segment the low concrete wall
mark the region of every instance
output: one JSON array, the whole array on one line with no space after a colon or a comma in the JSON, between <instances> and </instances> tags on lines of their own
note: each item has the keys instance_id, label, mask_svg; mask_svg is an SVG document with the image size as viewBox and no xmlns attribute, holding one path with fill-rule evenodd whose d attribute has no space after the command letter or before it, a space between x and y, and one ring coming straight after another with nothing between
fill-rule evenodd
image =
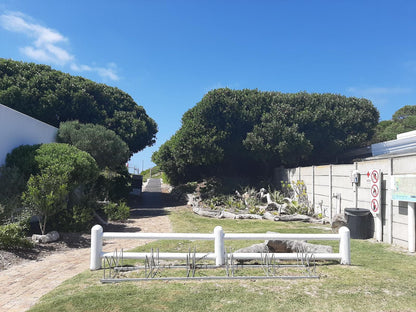
<instances>
[{"instance_id":1,"label":"low concrete wall","mask_svg":"<svg viewBox=\"0 0 416 312\"><path fill-rule=\"evenodd\" d=\"M370 209L370 192L371 182L367 181L367 173L373 169L380 169L382 173L381 194L382 241L389 243L411 248L408 244L409 242L409 234L416 229L409 229L408 225L413 223L409 219L408 213L409 207L408 202L395 201L391 200L392 196L392 192L390 188L392 175L416 175L416 154L386 156L385 158L378 157L349 164L317 166L291 168L276 168L274 174L274 179L277 183L280 181L293 181L302 180L306 185L309 203L314 207L316 212L322 212L325 216L330 217L335 215L338 198L340 195L341 213L346 208L361 208ZM350 177L353 170L357 170L360 174L359 184L355 188Z\"/></svg>"}]
</instances>

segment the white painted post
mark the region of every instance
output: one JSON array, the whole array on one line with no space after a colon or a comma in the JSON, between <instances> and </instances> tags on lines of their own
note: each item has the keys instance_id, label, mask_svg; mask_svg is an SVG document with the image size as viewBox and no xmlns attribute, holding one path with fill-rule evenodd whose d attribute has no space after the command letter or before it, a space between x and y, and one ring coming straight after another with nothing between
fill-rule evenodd
<instances>
[{"instance_id":1,"label":"white painted post","mask_svg":"<svg viewBox=\"0 0 416 312\"><path fill-rule=\"evenodd\" d=\"M312 206L313 212L316 212L316 206L315 208L316 203L315 200L315 195L316 191L315 188L315 166L312 166Z\"/></svg>"},{"instance_id":2,"label":"white painted post","mask_svg":"<svg viewBox=\"0 0 416 312\"><path fill-rule=\"evenodd\" d=\"M91 232L91 251L90 266L90 270L97 270L101 268L101 260L103 233L103 229L100 225L96 225L92 227Z\"/></svg>"},{"instance_id":3,"label":"white painted post","mask_svg":"<svg viewBox=\"0 0 416 312\"><path fill-rule=\"evenodd\" d=\"M411 202L408 202L408 248L409 252L415 252L416 245L415 230L415 203Z\"/></svg>"},{"instance_id":4,"label":"white painted post","mask_svg":"<svg viewBox=\"0 0 416 312\"><path fill-rule=\"evenodd\" d=\"M329 215L328 215L330 223L332 224L332 205L332 171L332 165L329 165L329 174L328 172L329 178Z\"/></svg>"},{"instance_id":5,"label":"white painted post","mask_svg":"<svg viewBox=\"0 0 416 312\"><path fill-rule=\"evenodd\" d=\"M388 181L386 178L386 208L385 219L386 225L387 243L392 244L393 242L393 234L392 230L393 224L393 210L392 191L392 187L390 186L394 185L393 176L392 177L393 171L393 159L389 157L388 176Z\"/></svg>"},{"instance_id":6,"label":"white painted post","mask_svg":"<svg viewBox=\"0 0 416 312\"><path fill-rule=\"evenodd\" d=\"M220 226L216 226L214 229L214 243L216 259L216 266L220 266L225 264L225 254L224 239L224 235L223 228Z\"/></svg>"},{"instance_id":7,"label":"white painted post","mask_svg":"<svg viewBox=\"0 0 416 312\"><path fill-rule=\"evenodd\" d=\"M344 226L339 229L340 239L339 248L339 252L341 257L340 263L342 264L349 265L351 264L350 241L350 230L346 227Z\"/></svg>"},{"instance_id":8,"label":"white painted post","mask_svg":"<svg viewBox=\"0 0 416 312\"><path fill-rule=\"evenodd\" d=\"M353 183L353 204L354 208L358 208L358 184L359 183L361 183L360 179L357 183ZM354 162L354 169L358 171L358 166L357 162Z\"/></svg>"}]
</instances>

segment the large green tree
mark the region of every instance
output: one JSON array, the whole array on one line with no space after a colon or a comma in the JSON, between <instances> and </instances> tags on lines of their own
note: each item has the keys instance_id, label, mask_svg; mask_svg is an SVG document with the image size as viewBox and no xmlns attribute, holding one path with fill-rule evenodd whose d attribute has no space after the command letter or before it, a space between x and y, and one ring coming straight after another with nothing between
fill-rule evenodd
<instances>
[{"instance_id":1,"label":"large green tree","mask_svg":"<svg viewBox=\"0 0 416 312\"><path fill-rule=\"evenodd\" d=\"M293 94L285 94L277 92L263 92L256 90L241 90L217 89L206 94L201 101L183 115L181 127L170 140L163 144L159 150L152 157L153 161L164 170L173 183L187 181L203 176L234 175L243 173L247 175L265 174L274 167L280 165L292 166L324 163L336 160L337 155L351 148L358 147L369 142L379 118L379 113L369 100L330 94L309 94L304 92Z\"/></svg>"},{"instance_id":2,"label":"large green tree","mask_svg":"<svg viewBox=\"0 0 416 312\"><path fill-rule=\"evenodd\" d=\"M137 105L129 95L117 88L97 83L81 77L71 75L52 69L48 66L3 59L0 59L0 103L21 112L57 127L64 121L77 120L82 123L88 123L99 124L113 131L120 136L129 147L130 153L134 153L154 144L157 131L157 126L154 120L147 115L143 107Z\"/></svg>"},{"instance_id":3,"label":"large green tree","mask_svg":"<svg viewBox=\"0 0 416 312\"><path fill-rule=\"evenodd\" d=\"M375 133L372 142L375 143L396 139L397 135L398 134L410 131L416 130L416 105L406 105L398 110L394 113L391 120L386 120L382 121L377 125Z\"/></svg>"}]
</instances>

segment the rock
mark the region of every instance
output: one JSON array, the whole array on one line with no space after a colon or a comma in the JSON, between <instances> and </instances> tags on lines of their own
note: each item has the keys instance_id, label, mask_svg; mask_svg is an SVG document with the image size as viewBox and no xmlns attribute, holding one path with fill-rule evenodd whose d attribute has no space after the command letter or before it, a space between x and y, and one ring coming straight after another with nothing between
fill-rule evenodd
<instances>
[{"instance_id":1,"label":"rock","mask_svg":"<svg viewBox=\"0 0 416 312\"><path fill-rule=\"evenodd\" d=\"M32 241L36 243L47 243L57 241L59 238L60 237L58 232L57 231L53 231L43 235L33 234L32 237Z\"/></svg>"},{"instance_id":2,"label":"rock","mask_svg":"<svg viewBox=\"0 0 416 312\"><path fill-rule=\"evenodd\" d=\"M218 217L219 218L234 219L236 219L236 214L230 212L224 211L222 211Z\"/></svg>"},{"instance_id":3,"label":"rock","mask_svg":"<svg viewBox=\"0 0 416 312\"><path fill-rule=\"evenodd\" d=\"M235 253L265 253L269 252L269 249L265 243L258 243L260 244L255 244L251 246L242 248L235 251Z\"/></svg>"},{"instance_id":4,"label":"rock","mask_svg":"<svg viewBox=\"0 0 416 312\"><path fill-rule=\"evenodd\" d=\"M337 214L333 217L331 227L333 231L334 232L338 233L339 228L347 225L347 220L345 219L345 215L341 214Z\"/></svg>"},{"instance_id":5,"label":"rock","mask_svg":"<svg viewBox=\"0 0 416 312\"><path fill-rule=\"evenodd\" d=\"M259 215L255 214L238 214L237 216L236 214L236 219L263 219L263 217Z\"/></svg>"},{"instance_id":6,"label":"rock","mask_svg":"<svg viewBox=\"0 0 416 312\"><path fill-rule=\"evenodd\" d=\"M332 253L332 246L313 244L305 242L307 241L297 240L267 240L266 244L270 252L283 253L301 252L308 253Z\"/></svg>"},{"instance_id":7,"label":"rock","mask_svg":"<svg viewBox=\"0 0 416 312\"><path fill-rule=\"evenodd\" d=\"M332 253L332 246L314 244L308 243L303 240L266 240L265 242L270 252L281 253L303 252L312 253ZM269 233L276 233L274 232L266 232Z\"/></svg>"},{"instance_id":8,"label":"rock","mask_svg":"<svg viewBox=\"0 0 416 312\"><path fill-rule=\"evenodd\" d=\"M277 220L282 221L298 221L307 222L311 222L312 218L308 216L304 215L296 214L292 214L294 215L280 215L278 218L277 216Z\"/></svg>"},{"instance_id":9,"label":"rock","mask_svg":"<svg viewBox=\"0 0 416 312\"><path fill-rule=\"evenodd\" d=\"M274 221L275 221L275 220L277 216L271 213L266 211L263 215L263 218L267 220Z\"/></svg>"},{"instance_id":10,"label":"rock","mask_svg":"<svg viewBox=\"0 0 416 312\"><path fill-rule=\"evenodd\" d=\"M218 218L220 215L220 211L211 210L207 210L197 207L193 207L193 212L201 216L214 218Z\"/></svg>"}]
</instances>

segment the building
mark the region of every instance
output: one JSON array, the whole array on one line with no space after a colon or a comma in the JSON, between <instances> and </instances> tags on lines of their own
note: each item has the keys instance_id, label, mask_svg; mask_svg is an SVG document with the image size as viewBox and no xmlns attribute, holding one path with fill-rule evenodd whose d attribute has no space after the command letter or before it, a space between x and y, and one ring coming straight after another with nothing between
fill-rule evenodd
<instances>
[{"instance_id":1,"label":"building","mask_svg":"<svg viewBox=\"0 0 416 312\"><path fill-rule=\"evenodd\" d=\"M30 145L55 142L58 129L54 127L36 119L19 112L1 104L0 105L0 166L5 163L6 155L12 151L15 148L21 145Z\"/></svg>"}]
</instances>

